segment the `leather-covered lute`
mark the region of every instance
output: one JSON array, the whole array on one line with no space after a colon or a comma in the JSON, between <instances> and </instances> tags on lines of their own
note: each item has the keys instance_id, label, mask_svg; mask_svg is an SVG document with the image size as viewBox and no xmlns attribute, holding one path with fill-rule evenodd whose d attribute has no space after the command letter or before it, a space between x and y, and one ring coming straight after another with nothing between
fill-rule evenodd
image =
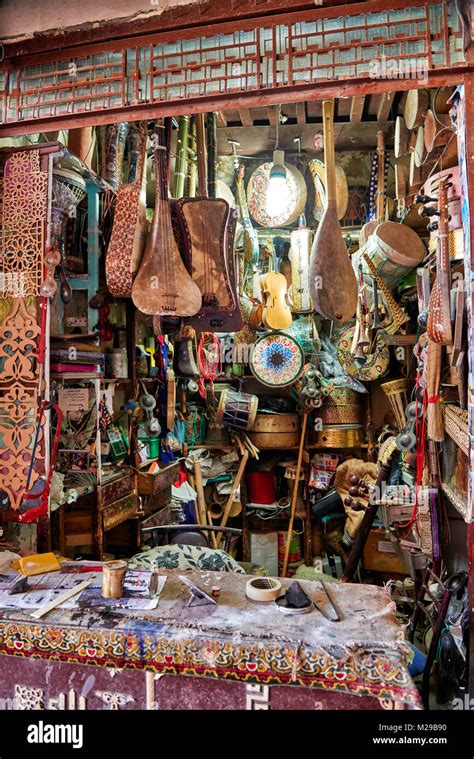
<instances>
[{"instance_id":1,"label":"leather-covered lute","mask_svg":"<svg viewBox=\"0 0 474 759\"><path fill-rule=\"evenodd\" d=\"M200 290L202 297L202 306L199 312L189 320L192 325L198 331L236 332L242 328L243 322L238 303L235 272L234 250L235 223L231 218L233 212L226 200L216 197L216 114L208 114L207 122L208 144L208 181L211 197L182 198L177 201L174 208L179 224L181 237L183 258L195 284ZM198 143L201 139L202 130L198 130ZM202 154L203 146L198 144L198 151Z\"/></svg>"},{"instance_id":2,"label":"leather-covered lute","mask_svg":"<svg viewBox=\"0 0 474 759\"><path fill-rule=\"evenodd\" d=\"M174 234L171 217L170 203L168 195L168 146L166 137L167 129L159 124L155 136L156 188L155 211L151 230L140 268L133 284L132 297L135 306L143 313L156 316L192 316L200 311L202 301L201 292L190 276L182 260Z\"/></svg>"},{"instance_id":3,"label":"leather-covered lute","mask_svg":"<svg viewBox=\"0 0 474 759\"><path fill-rule=\"evenodd\" d=\"M451 285L448 232L449 219L446 181L442 178L439 183L439 216L436 270L436 279L430 296L427 325L427 332L430 340L441 345L453 345L451 318L450 293Z\"/></svg>"},{"instance_id":4,"label":"leather-covered lute","mask_svg":"<svg viewBox=\"0 0 474 759\"><path fill-rule=\"evenodd\" d=\"M137 163L134 182L120 186L117 195L112 231L106 257L106 281L109 292L115 297L131 297L134 277L139 267L146 241L147 224L146 215L146 170L147 122L140 124L137 152Z\"/></svg>"},{"instance_id":5,"label":"leather-covered lute","mask_svg":"<svg viewBox=\"0 0 474 759\"><path fill-rule=\"evenodd\" d=\"M333 123L334 101L326 99L323 103L323 123L327 197L327 206L320 221L312 247L310 262L310 295L317 313L340 324L349 320L355 315L358 298L357 279L343 240L337 212L334 145Z\"/></svg>"}]
</instances>

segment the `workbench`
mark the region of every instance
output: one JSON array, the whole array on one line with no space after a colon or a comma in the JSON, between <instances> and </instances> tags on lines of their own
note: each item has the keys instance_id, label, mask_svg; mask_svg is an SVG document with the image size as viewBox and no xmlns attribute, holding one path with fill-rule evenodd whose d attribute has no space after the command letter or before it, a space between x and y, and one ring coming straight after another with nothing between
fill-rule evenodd
<instances>
[{"instance_id":1,"label":"workbench","mask_svg":"<svg viewBox=\"0 0 474 759\"><path fill-rule=\"evenodd\" d=\"M341 614L341 622L330 622L316 609L302 616L284 616L273 603L253 602L244 596L248 575L198 571L186 572L186 577L208 593L215 584L221 587L217 605L188 606L189 592L177 577L183 570L159 570L168 576L156 610L130 613L86 609L54 610L37 622L22 610L0 610L0 697L9 708L26 709L410 709L421 706L417 691L406 667L408 650L389 595L383 588L368 585L330 584L330 593ZM301 580L302 588L324 611L332 612L320 583ZM291 581L281 580L284 589Z\"/></svg>"}]
</instances>

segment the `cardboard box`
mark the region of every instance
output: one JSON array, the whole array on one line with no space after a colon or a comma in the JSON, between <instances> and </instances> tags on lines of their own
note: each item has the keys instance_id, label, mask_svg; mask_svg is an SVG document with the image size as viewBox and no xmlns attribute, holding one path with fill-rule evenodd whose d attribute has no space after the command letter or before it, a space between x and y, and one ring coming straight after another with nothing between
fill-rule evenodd
<instances>
[{"instance_id":1,"label":"cardboard box","mask_svg":"<svg viewBox=\"0 0 474 759\"><path fill-rule=\"evenodd\" d=\"M367 570L390 573L406 574L404 563L397 550L396 544L390 539L390 535L386 532L384 528L375 528L370 531L363 553L363 566Z\"/></svg>"}]
</instances>

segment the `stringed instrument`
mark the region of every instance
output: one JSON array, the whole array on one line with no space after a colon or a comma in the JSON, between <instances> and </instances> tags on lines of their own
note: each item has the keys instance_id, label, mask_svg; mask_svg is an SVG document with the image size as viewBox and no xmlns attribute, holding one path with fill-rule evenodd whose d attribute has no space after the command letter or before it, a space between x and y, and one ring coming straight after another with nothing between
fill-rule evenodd
<instances>
[{"instance_id":1,"label":"stringed instrument","mask_svg":"<svg viewBox=\"0 0 474 759\"><path fill-rule=\"evenodd\" d=\"M333 124L334 101L326 99L323 103L323 125L327 196L327 206L318 227L311 251L309 280L311 297L316 311L323 316L338 323L343 323L351 319L356 311L358 296L357 279L344 243L338 218L337 207Z\"/></svg>"},{"instance_id":2,"label":"stringed instrument","mask_svg":"<svg viewBox=\"0 0 474 759\"><path fill-rule=\"evenodd\" d=\"M448 229L449 221L447 190L447 185L445 180L441 179L439 183L439 212L437 258L436 263L436 279L431 292L428 311L427 332L431 341L441 345L452 345L453 341L451 321L451 308L450 301L451 277L449 255Z\"/></svg>"},{"instance_id":3,"label":"stringed instrument","mask_svg":"<svg viewBox=\"0 0 474 759\"><path fill-rule=\"evenodd\" d=\"M166 136L169 131L162 125L157 125L155 136L156 187L155 210L152 226L139 271L133 283L132 298L135 305L143 313L155 316L193 316L201 310L202 298L200 290L189 274L182 260L174 234L171 217L170 201L168 195L168 143ZM166 119L165 123L169 127L171 122Z\"/></svg>"},{"instance_id":4,"label":"stringed instrument","mask_svg":"<svg viewBox=\"0 0 474 759\"><path fill-rule=\"evenodd\" d=\"M234 332L240 330L243 324L238 303L235 272L234 249L235 223L231 223L231 208L226 200L216 197L217 188L216 177L217 146L216 139L216 114L208 114L207 124L208 144L208 157L207 172L210 197L181 198L176 202L174 210L179 224L183 257L193 281L201 293L202 297L201 310L189 321L197 331ZM202 129L197 130L198 154L203 155L204 149L202 142ZM203 183L199 182L201 192Z\"/></svg>"},{"instance_id":5,"label":"stringed instrument","mask_svg":"<svg viewBox=\"0 0 474 759\"><path fill-rule=\"evenodd\" d=\"M287 281L285 276L281 272L272 271L261 277L262 292L264 297L262 318L265 325L268 329L275 330L285 330L292 326L292 316L290 307L287 298Z\"/></svg>"},{"instance_id":6,"label":"stringed instrument","mask_svg":"<svg viewBox=\"0 0 474 759\"><path fill-rule=\"evenodd\" d=\"M138 137L137 154L137 162L134 181L120 186L117 195L112 231L106 257L106 281L109 292L115 297L131 297L133 281L141 260L146 241L147 226L146 211L146 162L147 140L147 122L140 124Z\"/></svg>"}]
</instances>

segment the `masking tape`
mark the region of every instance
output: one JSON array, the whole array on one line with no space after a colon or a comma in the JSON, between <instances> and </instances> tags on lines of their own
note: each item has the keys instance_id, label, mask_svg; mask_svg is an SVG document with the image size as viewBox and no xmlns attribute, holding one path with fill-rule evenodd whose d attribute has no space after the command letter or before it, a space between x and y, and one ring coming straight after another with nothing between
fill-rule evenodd
<instances>
[{"instance_id":1,"label":"masking tape","mask_svg":"<svg viewBox=\"0 0 474 759\"><path fill-rule=\"evenodd\" d=\"M246 595L249 599L257 601L272 601L276 599L280 593L281 589L281 584L277 579L262 577L257 577L247 581L246 586Z\"/></svg>"}]
</instances>

